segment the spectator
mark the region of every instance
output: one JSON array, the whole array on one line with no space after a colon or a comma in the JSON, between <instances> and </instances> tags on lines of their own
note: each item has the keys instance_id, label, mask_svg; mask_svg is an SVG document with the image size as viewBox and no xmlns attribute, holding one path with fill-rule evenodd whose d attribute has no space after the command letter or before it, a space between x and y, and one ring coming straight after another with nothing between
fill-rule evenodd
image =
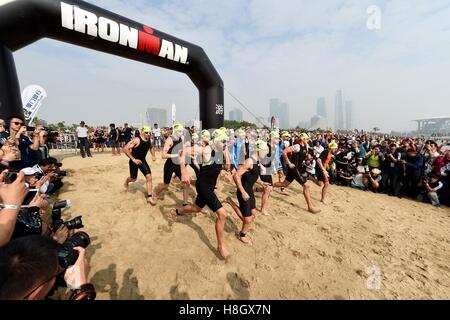
<instances>
[{"instance_id":1,"label":"spectator","mask_svg":"<svg viewBox=\"0 0 450 320\"><path fill-rule=\"evenodd\" d=\"M404 190L406 194L414 198L416 198L418 194L418 185L422 176L423 171L424 161L423 157L414 150L415 149L410 148L407 152L406 160L400 160L404 167L404 178L403 182L404 186Z\"/></svg>"},{"instance_id":2,"label":"spectator","mask_svg":"<svg viewBox=\"0 0 450 320\"><path fill-rule=\"evenodd\" d=\"M381 176L381 172L379 169L375 168L370 171L370 173L364 175L363 182L364 186L368 189L374 192L378 192L376 191L380 188Z\"/></svg>"},{"instance_id":3,"label":"spectator","mask_svg":"<svg viewBox=\"0 0 450 320\"><path fill-rule=\"evenodd\" d=\"M429 179L429 181L427 178L423 178L420 184L421 186L424 190L428 198L433 206L440 207L441 205L439 200L440 192L444 190L442 182L440 181L438 176L434 174L433 173ZM423 200L423 199L420 194L417 199L419 200Z\"/></svg>"},{"instance_id":4,"label":"spectator","mask_svg":"<svg viewBox=\"0 0 450 320\"><path fill-rule=\"evenodd\" d=\"M95 290L92 285L88 283L87 278L88 267L85 258L85 252L83 248L79 247L73 248L79 252L78 258L74 265L77 271L74 273L75 268L63 269L58 262L58 252L60 245L54 240L48 237L40 236L35 235L16 239L8 243L4 246L0 248L0 300L41 300L46 298L52 290L55 284L57 276L64 273L64 278L69 287L74 289L71 295L71 300L91 299L95 297Z\"/></svg>"},{"instance_id":5,"label":"spectator","mask_svg":"<svg viewBox=\"0 0 450 320\"><path fill-rule=\"evenodd\" d=\"M113 156L118 155L120 156L120 151L118 139L119 139L119 132L114 123L110 123L110 128L108 136L109 142L109 146L111 147Z\"/></svg>"},{"instance_id":6,"label":"spectator","mask_svg":"<svg viewBox=\"0 0 450 320\"><path fill-rule=\"evenodd\" d=\"M400 187L401 187L399 178L400 176L400 170L399 161L401 158L401 154L397 149L395 144L391 144L387 150L386 149L386 154L382 158L382 163L381 167L382 173L382 183L385 192L392 196L398 196L400 192Z\"/></svg>"},{"instance_id":7,"label":"spectator","mask_svg":"<svg viewBox=\"0 0 450 320\"><path fill-rule=\"evenodd\" d=\"M80 121L80 126L76 128L76 137L77 137L81 155L82 158L86 158L86 153L88 157L92 157L90 150L90 148L88 138L88 129L85 125L85 121Z\"/></svg>"}]
</instances>

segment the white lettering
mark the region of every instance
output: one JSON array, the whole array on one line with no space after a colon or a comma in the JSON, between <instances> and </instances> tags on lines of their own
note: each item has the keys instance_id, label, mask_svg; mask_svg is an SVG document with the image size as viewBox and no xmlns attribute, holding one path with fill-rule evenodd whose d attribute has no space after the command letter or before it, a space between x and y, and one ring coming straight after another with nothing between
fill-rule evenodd
<instances>
[{"instance_id":1,"label":"white lettering","mask_svg":"<svg viewBox=\"0 0 450 320\"><path fill-rule=\"evenodd\" d=\"M165 58L172 60L174 60L174 50L172 42L162 39L161 47L160 51L159 56Z\"/></svg>"},{"instance_id":2,"label":"white lettering","mask_svg":"<svg viewBox=\"0 0 450 320\"><path fill-rule=\"evenodd\" d=\"M123 24L120 24L120 39L119 43L124 46L129 46L130 48L137 49L138 45L138 30L127 26Z\"/></svg>"},{"instance_id":3,"label":"white lettering","mask_svg":"<svg viewBox=\"0 0 450 320\"><path fill-rule=\"evenodd\" d=\"M182 62L180 63L186 64L187 63L188 53L188 49L179 45L176 44L175 47L175 55L173 60L177 62Z\"/></svg>"},{"instance_id":4,"label":"white lettering","mask_svg":"<svg viewBox=\"0 0 450 320\"><path fill-rule=\"evenodd\" d=\"M98 21L98 29L100 38L112 42L118 42L119 40L119 25L115 22L109 19L102 17L100 17Z\"/></svg>"},{"instance_id":5,"label":"white lettering","mask_svg":"<svg viewBox=\"0 0 450 320\"><path fill-rule=\"evenodd\" d=\"M82 33L86 33L89 35L96 37L98 36L97 29L97 16L94 14L85 10L81 9L77 7L74 7L75 21L75 31L81 32Z\"/></svg>"},{"instance_id":6,"label":"white lettering","mask_svg":"<svg viewBox=\"0 0 450 320\"><path fill-rule=\"evenodd\" d=\"M74 26L74 25L73 18L74 20L73 13L73 7L63 2L61 2L61 12L62 26L71 30L73 30Z\"/></svg>"}]
</instances>

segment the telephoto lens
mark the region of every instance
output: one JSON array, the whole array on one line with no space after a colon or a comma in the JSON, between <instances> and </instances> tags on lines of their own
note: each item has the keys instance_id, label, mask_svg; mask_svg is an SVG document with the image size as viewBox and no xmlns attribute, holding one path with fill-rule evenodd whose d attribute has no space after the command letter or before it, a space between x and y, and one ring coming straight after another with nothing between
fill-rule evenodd
<instances>
[{"instance_id":1,"label":"telephoto lens","mask_svg":"<svg viewBox=\"0 0 450 320\"><path fill-rule=\"evenodd\" d=\"M82 216L78 216L71 220L65 222L61 219L57 219L53 220L51 227L52 230L55 231L59 229L61 225L65 225L69 230L78 229L80 229L84 227L82 220Z\"/></svg>"},{"instance_id":2,"label":"telephoto lens","mask_svg":"<svg viewBox=\"0 0 450 320\"><path fill-rule=\"evenodd\" d=\"M64 268L68 268L69 266L74 265L79 256L78 251L72 249L76 247L81 247L86 248L90 243L90 238L88 234L84 232L77 232L63 243L58 251L58 257L60 266Z\"/></svg>"},{"instance_id":3,"label":"telephoto lens","mask_svg":"<svg viewBox=\"0 0 450 320\"><path fill-rule=\"evenodd\" d=\"M53 210L56 209L62 209L67 208L71 206L71 200L63 200L56 202L53 206Z\"/></svg>"}]
</instances>

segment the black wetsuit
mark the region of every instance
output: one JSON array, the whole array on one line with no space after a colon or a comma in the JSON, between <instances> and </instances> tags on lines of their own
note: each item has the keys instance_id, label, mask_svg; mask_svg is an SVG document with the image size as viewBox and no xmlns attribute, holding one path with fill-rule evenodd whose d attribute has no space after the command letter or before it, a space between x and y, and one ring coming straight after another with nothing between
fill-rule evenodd
<instances>
[{"instance_id":1,"label":"black wetsuit","mask_svg":"<svg viewBox=\"0 0 450 320\"><path fill-rule=\"evenodd\" d=\"M286 180L290 183L292 183L295 179L299 184L303 185L307 182L307 178L302 175L305 172L303 166L303 162L306 158L308 151L308 147L306 146L298 145L299 147L299 151L292 154L291 159L290 161L295 165L294 169L289 168L289 165L287 171ZM295 148L295 145L291 146Z\"/></svg>"},{"instance_id":2,"label":"black wetsuit","mask_svg":"<svg viewBox=\"0 0 450 320\"><path fill-rule=\"evenodd\" d=\"M315 169L318 182L319 181L325 182L325 177L324 173L317 160L316 161L316 165ZM329 152L328 150L324 150L316 159L320 159L321 162L324 167L327 159ZM327 169L326 167L325 169Z\"/></svg>"},{"instance_id":3,"label":"black wetsuit","mask_svg":"<svg viewBox=\"0 0 450 320\"><path fill-rule=\"evenodd\" d=\"M181 171L179 163L173 162L178 160L170 158L166 160L164 167L164 184L170 184L170 182L172 178L173 173L175 173L177 177L181 180ZM177 154L180 149L181 147L182 149L182 140L181 138L177 140L172 136L173 146L168 150L168 154Z\"/></svg>"},{"instance_id":4,"label":"black wetsuit","mask_svg":"<svg viewBox=\"0 0 450 320\"><path fill-rule=\"evenodd\" d=\"M267 156L263 159L261 159L261 164L265 169L265 174L260 173L260 180L271 185L273 184L272 174L271 170L273 158L274 160L276 156L276 150L272 148L272 147L269 143L268 146L269 148Z\"/></svg>"},{"instance_id":5,"label":"black wetsuit","mask_svg":"<svg viewBox=\"0 0 450 320\"><path fill-rule=\"evenodd\" d=\"M222 169L222 164L218 163L214 160L215 156L215 152L213 149L211 155L211 160L207 163L201 165L197 180L196 185L197 196L195 200L195 204L202 209L204 206L208 206L211 210L215 212L223 207L221 203L214 192L217 180L218 177Z\"/></svg>"},{"instance_id":6,"label":"black wetsuit","mask_svg":"<svg viewBox=\"0 0 450 320\"><path fill-rule=\"evenodd\" d=\"M255 197L253 191L253 187L258 178L260 174L260 170L259 163L252 158L253 166L251 170L243 174L241 180L242 185L244 189L250 197L248 201L244 201L241 192L238 187L237 192L236 192L239 203L240 210L244 217L248 217L252 215L252 210L256 208L256 202Z\"/></svg>"},{"instance_id":7,"label":"black wetsuit","mask_svg":"<svg viewBox=\"0 0 450 320\"><path fill-rule=\"evenodd\" d=\"M148 151L151 147L151 142L150 140L146 141L144 141L140 136L138 137L140 141L139 145L131 150L131 154L133 158L140 160L142 164L138 166L130 159L129 164L130 177L133 179L137 179L138 169L142 172L144 176L151 174L151 170L150 167L146 161L146 156Z\"/></svg>"}]
</instances>

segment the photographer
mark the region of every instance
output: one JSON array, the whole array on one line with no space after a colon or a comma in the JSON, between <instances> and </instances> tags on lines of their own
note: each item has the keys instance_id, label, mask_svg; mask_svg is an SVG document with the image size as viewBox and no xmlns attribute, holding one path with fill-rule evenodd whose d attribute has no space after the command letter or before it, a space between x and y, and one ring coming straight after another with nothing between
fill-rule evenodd
<instances>
[{"instance_id":1,"label":"photographer","mask_svg":"<svg viewBox=\"0 0 450 320\"><path fill-rule=\"evenodd\" d=\"M53 194L57 191L63 186L62 177L66 175L66 172L58 169L62 166L62 163L58 163L56 158L51 157L41 160L38 164L32 167L24 168L22 171L28 176L35 175L38 180L43 176L49 177L41 187L40 192L48 194Z\"/></svg>"},{"instance_id":2,"label":"photographer","mask_svg":"<svg viewBox=\"0 0 450 320\"><path fill-rule=\"evenodd\" d=\"M374 192L378 192L376 191L380 188L381 178L381 171L378 169L374 168L369 172L366 171L363 178L363 183L366 188Z\"/></svg>"},{"instance_id":3,"label":"photographer","mask_svg":"<svg viewBox=\"0 0 450 320\"><path fill-rule=\"evenodd\" d=\"M20 152L20 160L13 161L9 164L13 169L19 170L23 168L32 166L36 164L35 160L33 158L33 152L39 151L40 143L40 133L42 130L42 126L34 127L30 127L26 126L24 122L19 118L15 117L11 117L9 125L9 134L11 138L15 139L15 140Z\"/></svg>"},{"instance_id":4,"label":"photographer","mask_svg":"<svg viewBox=\"0 0 450 320\"><path fill-rule=\"evenodd\" d=\"M428 198L433 206L438 207L442 206L441 205L439 199L440 194L440 190L444 190L442 182L440 181L438 176L434 174L432 174L429 179L427 177L423 177L419 185L423 188L425 193L426 193ZM423 200L423 199L420 194L417 199L419 200Z\"/></svg>"},{"instance_id":5,"label":"photographer","mask_svg":"<svg viewBox=\"0 0 450 320\"><path fill-rule=\"evenodd\" d=\"M77 246L70 249L77 252L78 257L71 267L67 268L61 265L59 257L64 246L59 245L57 242L50 238L42 236L29 236L13 240L0 248L0 300L41 300L47 298L52 291L59 275L64 274L64 279L68 287L73 290L70 296L70 300L94 300L96 295L93 285L87 282L88 267L85 255L85 248Z\"/></svg>"}]
</instances>

